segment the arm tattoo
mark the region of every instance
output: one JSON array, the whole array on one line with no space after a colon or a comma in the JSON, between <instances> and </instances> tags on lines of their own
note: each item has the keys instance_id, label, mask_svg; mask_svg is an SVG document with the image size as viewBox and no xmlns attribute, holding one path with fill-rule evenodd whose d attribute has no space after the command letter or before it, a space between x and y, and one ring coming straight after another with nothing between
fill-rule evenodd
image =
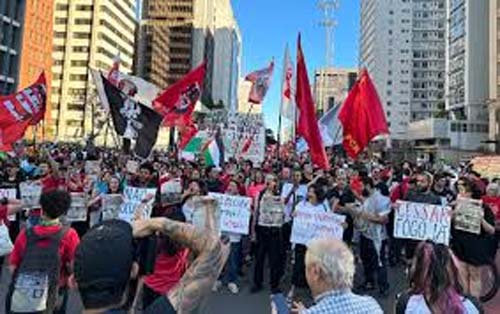
<instances>
[{"instance_id":1,"label":"arm tattoo","mask_svg":"<svg viewBox=\"0 0 500 314\"><path fill-rule=\"evenodd\" d=\"M214 213L212 209L211 213L206 215L206 228L203 230L198 229L191 225L176 222L169 220L165 220L163 228L165 234L169 235L171 239L187 247L194 253L196 257L179 282L168 294L168 299L178 314L192 314L196 313L203 299L211 290L211 288L221 272L229 253L229 247L221 242L218 236L211 227L215 226Z\"/></svg>"}]
</instances>

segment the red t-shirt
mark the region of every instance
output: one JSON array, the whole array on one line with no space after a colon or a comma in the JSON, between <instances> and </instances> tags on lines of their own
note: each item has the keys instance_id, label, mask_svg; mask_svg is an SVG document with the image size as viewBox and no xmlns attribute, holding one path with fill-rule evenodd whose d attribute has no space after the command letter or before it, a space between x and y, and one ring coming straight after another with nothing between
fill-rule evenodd
<instances>
[{"instance_id":1,"label":"red t-shirt","mask_svg":"<svg viewBox=\"0 0 500 314\"><path fill-rule=\"evenodd\" d=\"M500 220L500 197L484 196L483 195L482 201L489 206L494 215L496 220Z\"/></svg>"},{"instance_id":2,"label":"red t-shirt","mask_svg":"<svg viewBox=\"0 0 500 314\"><path fill-rule=\"evenodd\" d=\"M59 180L57 179L52 175L48 175L41 179L42 187L42 193L44 193L52 191L58 189L59 185Z\"/></svg>"},{"instance_id":3,"label":"red t-shirt","mask_svg":"<svg viewBox=\"0 0 500 314\"><path fill-rule=\"evenodd\" d=\"M8 226L9 224L9 222L7 216L8 216L7 213L8 209L6 205L0 205L0 225L2 222Z\"/></svg>"},{"instance_id":4,"label":"red t-shirt","mask_svg":"<svg viewBox=\"0 0 500 314\"><path fill-rule=\"evenodd\" d=\"M73 228L70 228L61 240L59 248L59 255L61 263L61 270L59 284L62 287L66 286L69 274L64 270L66 269L65 265L72 264L73 262L76 249L80 241L78 234ZM9 262L11 266L18 268L21 264L26 248L27 242L26 229L23 229L18 236L15 242L14 247L11 253ZM33 227L33 231L40 236L51 235L61 230L62 226L58 225L52 226L44 226L38 225ZM50 244L46 241L41 241L39 244L40 248L46 247Z\"/></svg>"},{"instance_id":5,"label":"red t-shirt","mask_svg":"<svg viewBox=\"0 0 500 314\"><path fill-rule=\"evenodd\" d=\"M153 274L149 275L144 278L144 283L152 290L159 294L166 294L178 283L185 272L187 268L187 263L189 251L188 249L181 249L173 256L169 256L166 254L162 253L157 256Z\"/></svg>"}]
</instances>

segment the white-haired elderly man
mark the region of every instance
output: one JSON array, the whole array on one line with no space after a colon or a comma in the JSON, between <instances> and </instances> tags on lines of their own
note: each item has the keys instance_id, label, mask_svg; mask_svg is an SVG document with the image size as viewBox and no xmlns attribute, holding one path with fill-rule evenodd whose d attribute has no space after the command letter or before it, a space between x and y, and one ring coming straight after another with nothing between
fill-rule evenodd
<instances>
[{"instance_id":1,"label":"white-haired elderly man","mask_svg":"<svg viewBox=\"0 0 500 314\"><path fill-rule=\"evenodd\" d=\"M305 259L306 269L306 278L315 300L315 305L307 309L300 303L295 303L295 308L293 313L304 314L341 314L345 313L354 314L378 314L384 313L376 300L368 296L362 296L354 294L351 290L353 283L355 268L353 255L349 248L340 240L330 239L314 239L309 244Z\"/></svg>"}]
</instances>

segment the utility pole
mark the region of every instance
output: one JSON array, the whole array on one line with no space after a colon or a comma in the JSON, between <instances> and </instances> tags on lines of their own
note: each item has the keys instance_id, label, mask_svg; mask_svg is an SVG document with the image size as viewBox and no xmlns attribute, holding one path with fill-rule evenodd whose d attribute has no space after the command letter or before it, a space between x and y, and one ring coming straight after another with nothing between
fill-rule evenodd
<instances>
[{"instance_id":1,"label":"utility pole","mask_svg":"<svg viewBox=\"0 0 500 314\"><path fill-rule=\"evenodd\" d=\"M320 26L325 28L326 41L325 42L325 65L322 71L320 68L320 75L321 83L318 89L319 89L317 102L319 108L326 112L323 92L327 89L327 69L333 66L334 64L335 43L334 42L335 29L338 25L335 16L336 11L339 9L340 4L340 0L319 0L317 5L319 10L323 13L323 18L320 22Z\"/></svg>"}]
</instances>

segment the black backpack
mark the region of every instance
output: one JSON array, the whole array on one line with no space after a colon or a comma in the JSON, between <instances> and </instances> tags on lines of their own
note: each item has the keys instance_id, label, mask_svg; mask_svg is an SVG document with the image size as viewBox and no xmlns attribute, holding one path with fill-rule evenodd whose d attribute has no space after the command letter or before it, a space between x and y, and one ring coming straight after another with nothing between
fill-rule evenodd
<instances>
[{"instance_id":1,"label":"black backpack","mask_svg":"<svg viewBox=\"0 0 500 314\"><path fill-rule=\"evenodd\" d=\"M36 235L32 228L26 228L27 244L23 259L20 265L16 270L9 288L6 306L7 313L40 314L52 314L56 306L59 292L58 287L61 264L59 253L59 247L62 239L67 232L69 228L65 227L56 233L45 236ZM46 247L40 248L39 243L46 240L50 244Z\"/></svg>"}]
</instances>

